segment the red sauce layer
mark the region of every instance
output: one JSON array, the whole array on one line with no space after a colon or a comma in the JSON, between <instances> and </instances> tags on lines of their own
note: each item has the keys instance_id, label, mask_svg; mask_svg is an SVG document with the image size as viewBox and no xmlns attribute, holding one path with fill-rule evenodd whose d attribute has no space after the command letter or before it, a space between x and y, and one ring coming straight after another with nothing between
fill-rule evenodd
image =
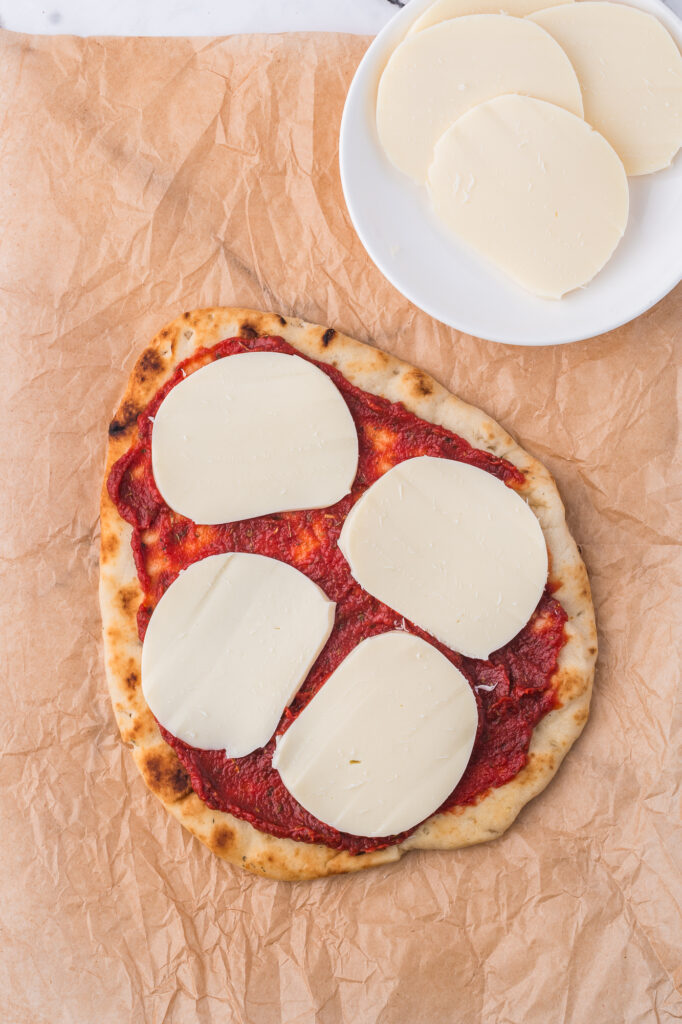
<instances>
[{"instance_id":1,"label":"red sauce layer","mask_svg":"<svg viewBox=\"0 0 682 1024\"><path fill-rule=\"evenodd\" d=\"M556 703L551 681L563 643L566 614L547 588L530 620L516 638L485 661L466 658L450 650L364 591L354 580L336 544L345 518L355 501L383 473L405 459L426 455L462 461L491 473L513 489L523 484L523 474L509 462L477 449L453 433L418 418L399 405L361 391L327 364L317 363L340 390L353 416L359 439L359 468L351 493L335 505L321 510L282 513L219 526L199 526L169 509L155 486L151 465L151 436L153 417L166 394L187 375L211 361L245 351L275 351L299 354L280 338L228 339L185 360L138 419L139 440L111 469L107 490L122 517L133 526L132 546L144 598L138 613L139 636L143 639L153 608L181 569L208 555L231 551L260 553L289 563L314 580L337 605L334 630L291 706L285 712L276 731L282 734L350 651L364 638L402 627L434 644L469 679L479 706L479 730L471 760L458 786L441 807L445 811L476 802L485 792L510 780L525 766L533 727ZM271 834L360 853L392 845L407 835L370 839L341 833L313 817L291 797L271 764L275 740L244 758L230 759L223 750L204 751L190 746L161 729L189 774L193 788L209 807L226 811Z\"/></svg>"}]
</instances>

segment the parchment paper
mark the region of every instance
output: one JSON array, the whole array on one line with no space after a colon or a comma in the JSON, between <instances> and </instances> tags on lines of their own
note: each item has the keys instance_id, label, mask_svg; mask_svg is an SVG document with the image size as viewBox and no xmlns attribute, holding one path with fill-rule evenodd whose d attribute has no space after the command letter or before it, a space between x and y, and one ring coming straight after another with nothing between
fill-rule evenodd
<instances>
[{"instance_id":1,"label":"parchment paper","mask_svg":"<svg viewBox=\"0 0 682 1024\"><path fill-rule=\"evenodd\" d=\"M337 168L337 135L344 94L368 40L334 35L243 37L217 41L48 39L0 35L0 300L2 319L0 377L1 658L0 1017L9 1024L183 1024L194 1021L305 1024L532 1024L672 1021L682 1016L680 952L679 711L674 705L678 675L680 477L677 442L676 372L680 360L681 289L630 326L599 339L558 349L524 350L487 344L438 325L401 298L370 263L345 212ZM411 854L396 865L334 880L292 884L256 879L222 864L183 832L146 790L117 734L103 675L97 599L98 500L107 424L139 349L165 322L187 308L232 303L300 315L376 343L424 368L453 390L492 413L555 473L591 575L600 628L601 652L591 721L550 788L529 806L505 838L456 853Z\"/></svg>"}]
</instances>

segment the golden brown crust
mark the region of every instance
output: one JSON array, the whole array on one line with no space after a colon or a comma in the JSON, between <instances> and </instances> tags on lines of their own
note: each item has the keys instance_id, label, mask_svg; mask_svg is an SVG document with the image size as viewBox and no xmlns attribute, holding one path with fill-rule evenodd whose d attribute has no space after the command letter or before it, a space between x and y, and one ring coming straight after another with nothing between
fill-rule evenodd
<instances>
[{"instance_id":1,"label":"golden brown crust","mask_svg":"<svg viewBox=\"0 0 682 1024\"><path fill-rule=\"evenodd\" d=\"M578 549L568 530L560 497L549 471L516 444L508 433L483 412L459 400L425 373L380 350L354 340L334 330L292 318L244 309L218 308L187 312L159 332L137 361L121 403L110 425L105 481L112 465L137 438L136 417L179 364L199 347L210 346L226 338L279 335L305 355L337 367L355 386L400 403L419 416L452 430L476 446L506 458L527 474L522 493L540 520L550 553L552 581L559 586L555 594L568 614L567 637L553 682L562 705L543 718L533 733L527 765L512 781L487 793L476 805L433 816L402 844L384 850L354 856L320 845L273 837L228 814L207 808L192 790L187 775L171 748L164 741L141 693L140 648L135 616L142 596L131 551L131 528L120 518L103 485L101 503L100 601L103 621L106 673L116 718L123 740L132 746L136 763L147 785L183 825L222 858L260 875L278 879L305 879L352 871L396 860L410 849L452 849L496 838L509 827L524 805L548 784L587 720L597 651L596 629L588 579Z\"/></svg>"}]
</instances>

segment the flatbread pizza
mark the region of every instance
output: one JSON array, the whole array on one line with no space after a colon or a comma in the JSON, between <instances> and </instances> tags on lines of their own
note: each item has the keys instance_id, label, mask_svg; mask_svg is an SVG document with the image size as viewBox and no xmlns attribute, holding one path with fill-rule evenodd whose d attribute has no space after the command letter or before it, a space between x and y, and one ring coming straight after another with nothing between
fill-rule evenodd
<instances>
[{"instance_id":1,"label":"flatbread pizza","mask_svg":"<svg viewBox=\"0 0 682 1024\"><path fill-rule=\"evenodd\" d=\"M257 874L278 879L307 879L358 870L396 860L412 849L455 849L498 837L510 826L524 805L548 784L587 721L597 649L595 622L587 573L565 521L563 505L550 473L484 412L463 402L423 372L378 349L327 328L276 314L242 309L216 308L185 313L160 331L140 355L111 424L101 506L101 601L106 674L118 727L147 785L179 822L220 857ZM544 536L547 569L541 595L521 629L495 650L449 646L439 628L424 628L381 595L354 564L351 545L344 543L350 510L364 501L377 485L409 462L427 469L470 467L489 481L513 491L534 514ZM169 469L152 447L155 425L168 396L204 368L254 353L300 358L321 372L334 387L335 416L340 394L357 433L357 473L340 498L320 507L293 506L270 513L240 503L246 488L215 483L244 518L222 521L207 513L200 523L169 505L161 494L174 485L172 429L185 430L178 416L167 427ZM300 686L288 698L273 734L246 754L208 746L189 718L166 716L148 703L153 683L143 681L143 641L162 650L167 633L144 639L164 596L189 586L197 563L220 557L249 555L291 566L333 603L329 627L312 648ZM333 798L333 782L307 806L286 765L284 738L295 722L304 733L302 714L317 722L316 756L323 757L322 716L309 714L327 685L342 685L340 668L383 633L430 645L441 669L467 682L476 718L462 776L424 821L395 813L400 785L409 805L411 778L395 781L385 821L397 826L392 835L346 832L340 824L358 819L330 812L326 821L310 810ZM184 671L177 659L156 672L154 685L163 688L171 674L182 691ZM310 478L333 489L341 478L323 462ZM210 502L195 483L192 508L209 508ZM305 494L305 469L299 444L296 476ZM224 709L201 709L214 727ZM436 601L425 591L414 618ZM324 451L322 416L313 431ZM348 456L348 421L334 427L343 432ZM501 591L492 608L511 604ZM192 466L186 466L177 480L190 480ZM301 421L305 427L306 402L298 402ZM300 384L283 376L282 389ZM256 361L241 360L252 375Z\"/></svg>"}]
</instances>

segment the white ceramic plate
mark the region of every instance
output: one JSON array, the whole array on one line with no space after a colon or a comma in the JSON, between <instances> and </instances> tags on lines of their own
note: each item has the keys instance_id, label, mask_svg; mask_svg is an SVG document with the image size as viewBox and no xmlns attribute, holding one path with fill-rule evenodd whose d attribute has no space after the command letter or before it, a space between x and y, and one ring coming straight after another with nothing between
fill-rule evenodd
<instances>
[{"instance_id":1,"label":"white ceramic plate","mask_svg":"<svg viewBox=\"0 0 682 1024\"><path fill-rule=\"evenodd\" d=\"M529 295L448 233L431 212L427 191L393 168L380 146L376 130L375 111L378 81L390 54L431 0L412 0L379 34L362 60L349 89L342 119L340 141L340 167L344 195L353 224L369 255L384 275L405 297L433 317L461 331L496 342L534 346L567 343L601 334L636 318L666 295L682 279L682 152L669 168L651 175L630 179L630 212L627 230L612 259L590 284L555 302ZM682 22L659 0L630 0L631 4L658 17L682 48Z\"/></svg>"}]
</instances>

